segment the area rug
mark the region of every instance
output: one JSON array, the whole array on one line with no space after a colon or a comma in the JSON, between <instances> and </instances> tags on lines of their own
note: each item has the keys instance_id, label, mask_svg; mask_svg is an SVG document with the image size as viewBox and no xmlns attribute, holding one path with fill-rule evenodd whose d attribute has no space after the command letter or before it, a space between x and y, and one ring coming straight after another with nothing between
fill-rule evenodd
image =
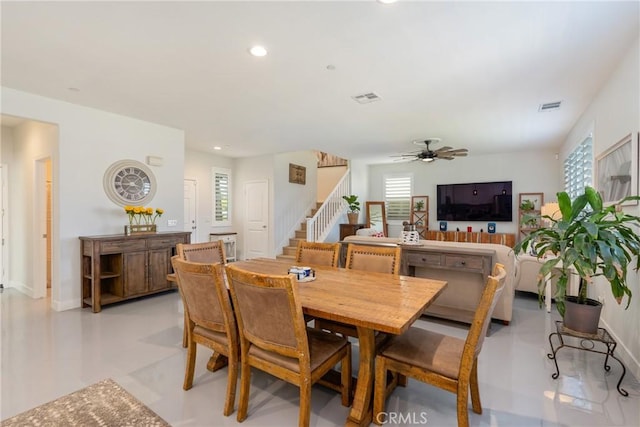
<instances>
[{"instance_id":1,"label":"area rug","mask_svg":"<svg viewBox=\"0 0 640 427\"><path fill-rule=\"evenodd\" d=\"M143 426L170 426L169 424L112 380L107 379L65 396L27 411L1 422L0 427L13 427L40 426L44 427L91 426L102 426L106 427L119 426L123 427L128 426L134 427Z\"/></svg>"}]
</instances>

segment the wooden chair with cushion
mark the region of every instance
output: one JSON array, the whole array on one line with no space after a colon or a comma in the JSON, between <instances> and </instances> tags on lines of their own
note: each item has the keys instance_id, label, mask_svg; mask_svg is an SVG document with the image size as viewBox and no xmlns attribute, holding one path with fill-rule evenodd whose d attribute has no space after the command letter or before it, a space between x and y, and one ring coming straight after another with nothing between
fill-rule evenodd
<instances>
[{"instance_id":1,"label":"wooden chair with cushion","mask_svg":"<svg viewBox=\"0 0 640 427\"><path fill-rule=\"evenodd\" d=\"M236 323L229 295L223 275L223 265L219 263L198 263L181 260L179 256L173 256L172 262L185 309L187 336L187 359L183 389L188 390L192 388L197 348L198 343L228 357L228 376L224 415L228 416L233 412L238 371L239 351L239 341Z\"/></svg>"},{"instance_id":2,"label":"wooden chair with cushion","mask_svg":"<svg viewBox=\"0 0 640 427\"><path fill-rule=\"evenodd\" d=\"M341 247L340 243L307 242L301 240L298 244L296 254L296 263L307 265L320 265L325 266L338 267L340 248Z\"/></svg>"},{"instance_id":3,"label":"wooden chair with cushion","mask_svg":"<svg viewBox=\"0 0 640 427\"><path fill-rule=\"evenodd\" d=\"M493 276L489 276L466 340L461 339L414 327L403 334L392 338L375 358L375 377L373 419L375 423L381 425L384 421L384 401L393 388L387 385L387 372L391 372L416 379L457 394L457 412L458 426L468 427L468 396L470 388L473 411L479 414L482 412L478 384L477 360L490 322L493 309L504 287L506 273L502 264L496 264L493 271Z\"/></svg>"},{"instance_id":4,"label":"wooden chair with cushion","mask_svg":"<svg viewBox=\"0 0 640 427\"><path fill-rule=\"evenodd\" d=\"M298 284L292 275L266 275L245 271L232 264L226 267L228 281L239 329L241 352L241 378L240 399L237 417L238 422L244 421L247 415L250 390L251 368L257 368L299 387L300 399L299 426L308 426L310 419L311 386L318 381L337 364L341 364L341 382L340 387L343 405L349 406L351 387L351 346L347 340L332 334L307 328L298 294Z\"/></svg>"},{"instance_id":5,"label":"wooden chair with cushion","mask_svg":"<svg viewBox=\"0 0 640 427\"><path fill-rule=\"evenodd\" d=\"M222 241L215 241L211 242L187 244L180 243L176 245L176 253L179 258L185 261L204 263L217 263L226 264L226 260L224 252L224 246ZM183 347L187 347L187 323L186 312L185 315L185 325L183 329Z\"/></svg>"},{"instance_id":6,"label":"wooden chair with cushion","mask_svg":"<svg viewBox=\"0 0 640 427\"><path fill-rule=\"evenodd\" d=\"M347 249L346 261L345 267L349 269L378 272L399 275L401 256L401 246L377 246L353 244L349 243ZM324 319L316 319L315 325L316 329L325 330L340 334L344 336L358 337L357 330L354 326L328 320Z\"/></svg>"}]
</instances>

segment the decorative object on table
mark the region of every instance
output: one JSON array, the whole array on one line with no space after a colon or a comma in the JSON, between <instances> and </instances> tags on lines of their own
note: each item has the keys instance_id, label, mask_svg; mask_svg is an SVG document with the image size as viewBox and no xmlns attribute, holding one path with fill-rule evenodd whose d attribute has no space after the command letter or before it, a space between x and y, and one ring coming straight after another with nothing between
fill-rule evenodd
<instances>
[{"instance_id":1,"label":"decorative object on table","mask_svg":"<svg viewBox=\"0 0 640 427\"><path fill-rule=\"evenodd\" d=\"M125 235L129 235L137 233L156 233L156 220L164 213L163 209L159 208L146 207L138 206L132 206L128 205L124 206L124 210L127 214L129 218L129 225L125 225Z\"/></svg>"},{"instance_id":2,"label":"decorative object on table","mask_svg":"<svg viewBox=\"0 0 640 427\"><path fill-rule=\"evenodd\" d=\"M292 274L296 277L298 282L307 282L315 280L315 271L309 267L303 266L292 266L287 273Z\"/></svg>"},{"instance_id":3,"label":"decorative object on table","mask_svg":"<svg viewBox=\"0 0 640 427\"><path fill-rule=\"evenodd\" d=\"M134 160L122 160L114 163L106 170L103 179L103 187L106 194L115 204L122 206L129 205L133 203L145 204L151 201L156 193L157 187L156 179L151 169L144 164Z\"/></svg>"},{"instance_id":4,"label":"decorative object on table","mask_svg":"<svg viewBox=\"0 0 640 427\"><path fill-rule=\"evenodd\" d=\"M306 167L290 163L289 166L289 182L292 183L304 185L306 184Z\"/></svg>"},{"instance_id":5,"label":"decorative object on table","mask_svg":"<svg viewBox=\"0 0 640 427\"><path fill-rule=\"evenodd\" d=\"M401 244L410 245L416 245L420 244L419 239L420 241L420 233L416 230L416 226L412 224L408 224L402 232L401 231L400 242Z\"/></svg>"},{"instance_id":6,"label":"decorative object on table","mask_svg":"<svg viewBox=\"0 0 640 427\"><path fill-rule=\"evenodd\" d=\"M597 157L595 171L595 179L596 187L602 198L605 204L618 203L622 199L629 196L638 194L638 133L630 133L606 151ZM637 205L638 202L634 200L629 200L623 205Z\"/></svg>"},{"instance_id":7,"label":"decorative object on table","mask_svg":"<svg viewBox=\"0 0 640 427\"><path fill-rule=\"evenodd\" d=\"M487 224L487 231L492 234L496 232L496 223L491 222Z\"/></svg>"},{"instance_id":8,"label":"decorative object on table","mask_svg":"<svg viewBox=\"0 0 640 427\"><path fill-rule=\"evenodd\" d=\"M439 226L439 230L442 231L447 231L447 222L445 221L440 221Z\"/></svg>"},{"instance_id":9,"label":"decorative object on table","mask_svg":"<svg viewBox=\"0 0 640 427\"><path fill-rule=\"evenodd\" d=\"M467 232L472 232L473 230L472 226L467 226Z\"/></svg>"},{"instance_id":10,"label":"decorative object on table","mask_svg":"<svg viewBox=\"0 0 640 427\"><path fill-rule=\"evenodd\" d=\"M357 224L359 214L360 210L360 203L358 200L358 195L351 195L341 197L348 203L348 211L347 215L349 224Z\"/></svg>"},{"instance_id":11,"label":"decorative object on table","mask_svg":"<svg viewBox=\"0 0 640 427\"><path fill-rule=\"evenodd\" d=\"M597 332L599 314L602 304L598 301L586 297L588 287L594 283L594 278L600 276L609 283L613 297L620 304L625 296L628 297L625 309L629 307L632 294L627 284L627 271L630 265L636 272L640 267L640 237L635 231L640 225L640 217L625 213L620 204L605 206L599 193L593 187L586 187L585 193L579 196L572 202L566 192L557 193L561 218L544 217L553 224L549 227L542 227L529 233L514 249L515 253L526 252L529 247L533 248L539 259L548 254L552 254L541 266L538 283L539 297L541 307L545 288L545 277L558 275L557 290L554 296L559 313L563 316L565 327L578 332L593 334ZM580 276L579 296L566 296L568 279L572 269ZM572 309L578 308L581 314L592 306L597 313L590 317L596 323L588 326L575 323L584 319L583 314L576 315ZM620 203L640 200L640 196L631 196L621 199Z\"/></svg>"}]
</instances>

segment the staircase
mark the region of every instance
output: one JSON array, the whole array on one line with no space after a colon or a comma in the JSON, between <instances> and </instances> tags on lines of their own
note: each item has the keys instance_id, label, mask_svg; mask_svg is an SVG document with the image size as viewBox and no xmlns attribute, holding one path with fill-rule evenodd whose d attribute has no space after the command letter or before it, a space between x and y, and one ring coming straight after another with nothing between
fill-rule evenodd
<instances>
[{"instance_id":1,"label":"staircase","mask_svg":"<svg viewBox=\"0 0 640 427\"><path fill-rule=\"evenodd\" d=\"M300 223L300 227L295 232L295 237L289 239L289 245L284 247L283 248L283 253L280 255L276 255L276 259L287 260L291 261L293 263L295 260L296 252L298 243L300 240L305 241L307 237L307 222L305 221ZM317 202L316 208L311 211L309 217L312 217L316 214L317 210L321 207L322 203Z\"/></svg>"}]
</instances>

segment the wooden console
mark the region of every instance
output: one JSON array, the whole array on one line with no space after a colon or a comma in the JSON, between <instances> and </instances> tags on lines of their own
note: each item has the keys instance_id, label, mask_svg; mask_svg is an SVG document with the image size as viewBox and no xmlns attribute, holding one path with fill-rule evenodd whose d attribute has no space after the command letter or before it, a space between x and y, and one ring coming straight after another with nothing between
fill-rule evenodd
<instances>
[{"instance_id":1,"label":"wooden console","mask_svg":"<svg viewBox=\"0 0 640 427\"><path fill-rule=\"evenodd\" d=\"M491 273L494 263L495 250L489 249L466 249L433 247L429 248L420 246L402 245L401 275L416 276L416 268L425 268L430 270L428 277L436 279L447 280L448 275L455 274L463 278L462 282L466 284L465 276L470 274L477 276L469 278L468 288L462 289L448 289L426 310L424 314L467 323L471 323L475 313L476 306L460 308L455 299L459 297L458 292L465 292L465 299L479 299L484 284ZM451 302L447 303L448 298Z\"/></svg>"},{"instance_id":2,"label":"wooden console","mask_svg":"<svg viewBox=\"0 0 640 427\"><path fill-rule=\"evenodd\" d=\"M171 258L176 252L176 244L181 243L190 243L190 232L169 232L148 234L89 236L81 236L81 257L82 297L83 307L91 306L94 313L100 312L103 306L133 298L165 291L172 289L172 284L167 281L167 274L172 272Z\"/></svg>"}]
</instances>

